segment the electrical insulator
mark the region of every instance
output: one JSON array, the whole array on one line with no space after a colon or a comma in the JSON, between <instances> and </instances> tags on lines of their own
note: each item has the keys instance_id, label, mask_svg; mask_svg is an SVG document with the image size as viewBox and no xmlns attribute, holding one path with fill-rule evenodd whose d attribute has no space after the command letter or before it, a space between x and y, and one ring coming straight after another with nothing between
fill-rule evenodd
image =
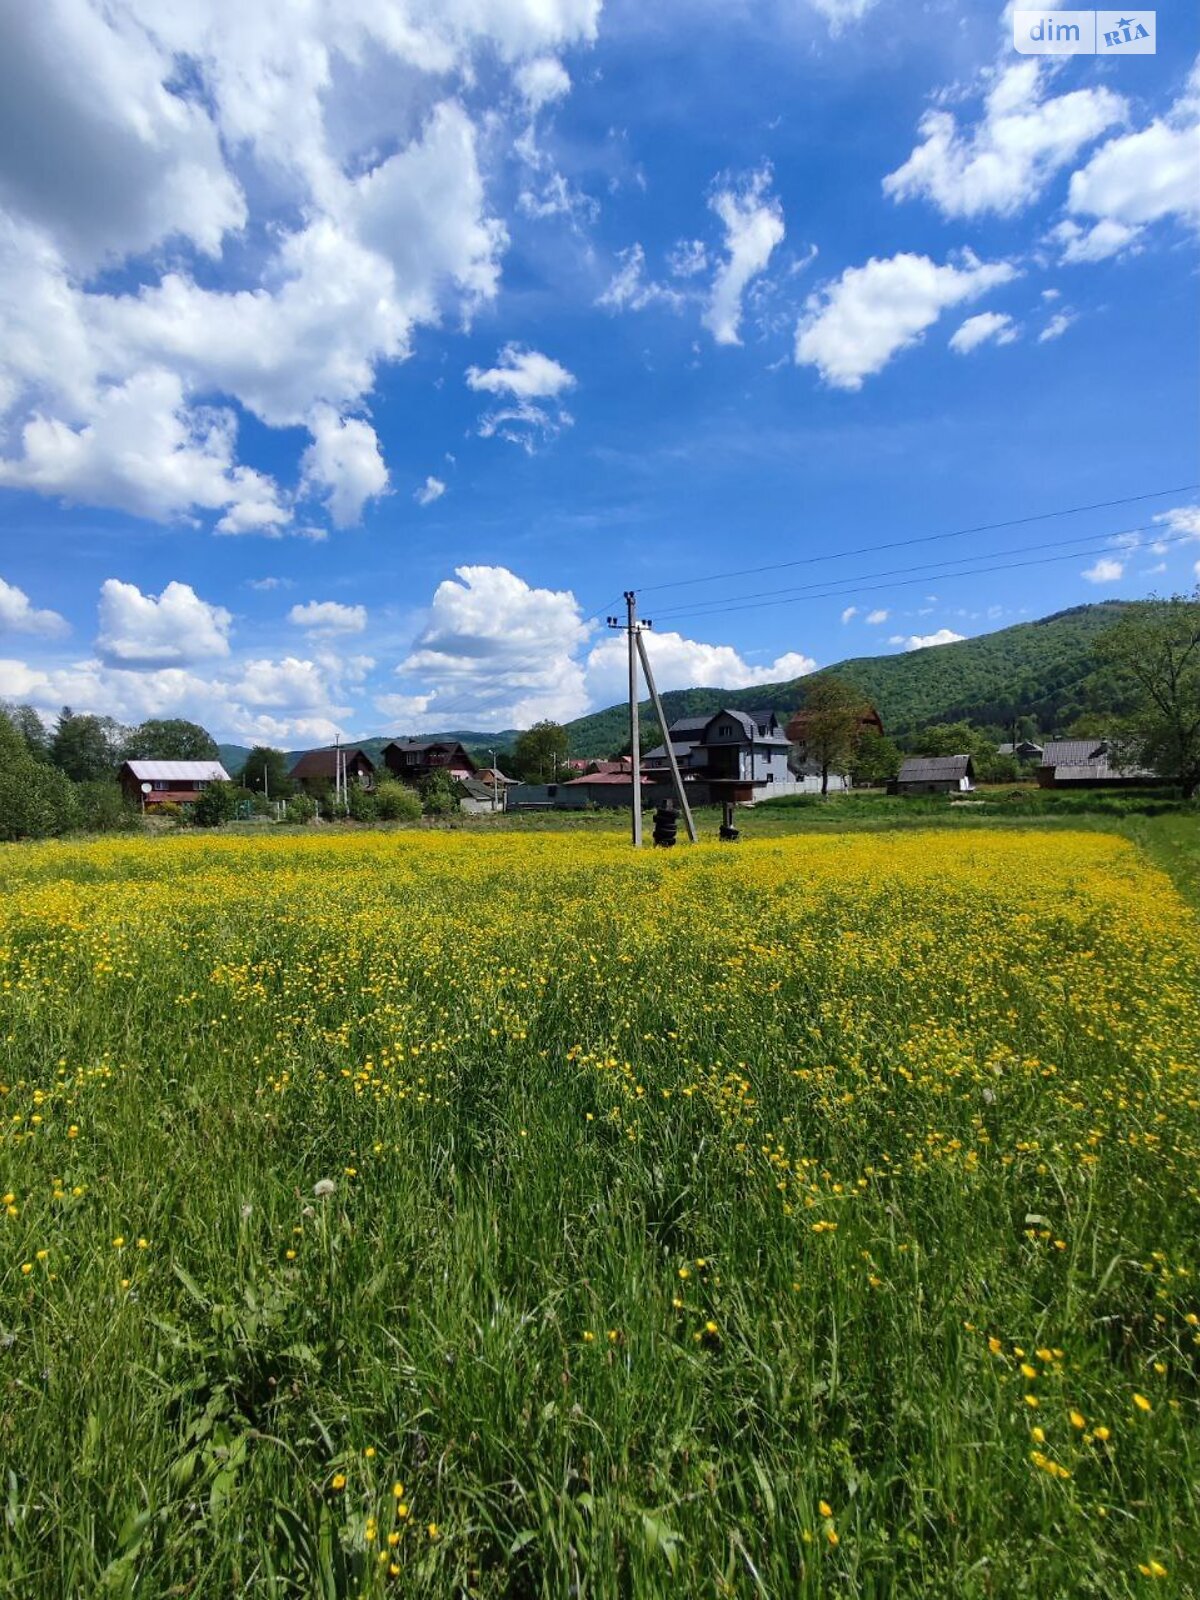
<instances>
[{"instance_id":1,"label":"electrical insulator","mask_svg":"<svg viewBox=\"0 0 1200 1600\"><path fill-rule=\"evenodd\" d=\"M657 808L654 814L653 842L656 846L670 847L675 845L677 832L678 816L672 805L666 804Z\"/></svg>"}]
</instances>

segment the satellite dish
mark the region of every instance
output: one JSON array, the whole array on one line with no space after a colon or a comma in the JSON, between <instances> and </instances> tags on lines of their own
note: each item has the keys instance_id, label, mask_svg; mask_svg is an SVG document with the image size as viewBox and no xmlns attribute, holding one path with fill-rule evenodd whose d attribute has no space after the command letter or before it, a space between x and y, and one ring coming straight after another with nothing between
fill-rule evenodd
<instances>
[{"instance_id":1,"label":"satellite dish","mask_svg":"<svg viewBox=\"0 0 1200 1600\"><path fill-rule=\"evenodd\" d=\"M140 786L143 794L148 794L152 792L152 783L148 781L143 781Z\"/></svg>"}]
</instances>

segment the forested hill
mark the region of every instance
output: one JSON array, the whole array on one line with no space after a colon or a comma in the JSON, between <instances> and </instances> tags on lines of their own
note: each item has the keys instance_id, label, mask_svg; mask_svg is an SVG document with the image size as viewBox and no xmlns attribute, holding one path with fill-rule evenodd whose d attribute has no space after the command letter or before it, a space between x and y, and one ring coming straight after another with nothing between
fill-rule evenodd
<instances>
[{"instance_id":1,"label":"forested hill","mask_svg":"<svg viewBox=\"0 0 1200 1600\"><path fill-rule=\"evenodd\" d=\"M1044 736L1059 732L1083 714L1127 710L1132 687L1095 660L1094 641L1124 611L1123 601L1082 606L956 643L892 655L851 658L826 669L854 682L879 710L887 733L902 736L934 723L968 720L982 727L1006 728L1017 715L1033 716ZM779 712L794 710L803 700L804 678L739 690L700 688L667 692L662 696L668 720L729 707L743 709L768 705ZM627 707L618 705L568 724L572 755L600 756L620 747L628 737ZM651 715L647 701L642 714Z\"/></svg>"},{"instance_id":2,"label":"forested hill","mask_svg":"<svg viewBox=\"0 0 1200 1600\"><path fill-rule=\"evenodd\" d=\"M1126 602L1114 601L1082 606L952 644L891 655L851 658L826 669L853 681L880 711L887 733L902 737L932 723L968 720L982 728L1007 729L1015 716L1033 716L1043 736L1060 733L1082 714L1120 712L1130 707L1132 686L1095 660L1094 642L1123 612ZM668 720L715 711L725 706L741 709L765 706L787 713L802 703L804 678L747 689L696 688L666 692L662 697ZM628 709L622 703L567 724L572 756L602 757L620 748L628 738ZM487 746L510 750L517 732L506 730L491 735L468 730L431 736L458 738L478 759L487 760ZM231 774L239 771L247 753L243 746L221 745L221 756ZM390 737L406 737L407 729L358 742L374 758ZM641 706L644 718L652 716L648 700Z\"/></svg>"}]
</instances>

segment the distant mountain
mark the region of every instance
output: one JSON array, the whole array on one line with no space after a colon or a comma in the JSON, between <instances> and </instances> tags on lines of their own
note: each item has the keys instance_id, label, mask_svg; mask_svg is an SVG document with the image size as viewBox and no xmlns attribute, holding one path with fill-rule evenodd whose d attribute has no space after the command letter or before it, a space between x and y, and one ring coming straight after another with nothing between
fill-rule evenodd
<instances>
[{"instance_id":1,"label":"distant mountain","mask_svg":"<svg viewBox=\"0 0 1200 1600\"><path fill-rule=\"evenodd\" d=\"M1094 645L1099 635L1119 618L1127 603L1116 601L1082 606L955 643L885 656L850 658L824 669L854 682L879 711L887 733L902 737L934 723L968 720L982 727L1006 729L1017 715L1031 715L1045 735L1058 732L1085 713L1119 712L1130 708L1133 686L1095 660ZM747 689L698 688L666 692L661 696L668 720L730 708L768 707L788 713L803 703L804 677ZM628 739L628 707L617 705L567 724L572 755L597 758L621 747ZM653 718L649 701L642 704L642 717Z\"/></svg>"},{"instance_id":2,"label":"distant mountain","mask_svg":"<svg viewBox=\"0 0 1200 1600\"><path fill-rule=\"evenodd\" d=\"M1007 729L1016 716L1033 716L1044 736L1060 732L1082 715L1125 712L1132 704L1133 684L1096 661L1094 647L1098 636L1118 619L1129 602L1111 601L1074 608L955 643L896 654L851 658L824 669L853 681L879 711L887 733L903 738L933 723L967 720L984 728ZM696 688L668 691L661 696L668 721L729 707L740 710L764 706L788 713L803 703L804 677L747 689ZM628 706L621 703L566 724L573 757L604 757L628 740ZM483 764L489 749L510 750L519 733L512 729L494 733L458 730L422 736L457 739ZM249 752L245 746L221 744L221 760L235 777ZM389 740L402 734L373 737L357 742L374 760ZM649 700L642 703L641 716L655 727Z\"/></svg>"}]
</instances>

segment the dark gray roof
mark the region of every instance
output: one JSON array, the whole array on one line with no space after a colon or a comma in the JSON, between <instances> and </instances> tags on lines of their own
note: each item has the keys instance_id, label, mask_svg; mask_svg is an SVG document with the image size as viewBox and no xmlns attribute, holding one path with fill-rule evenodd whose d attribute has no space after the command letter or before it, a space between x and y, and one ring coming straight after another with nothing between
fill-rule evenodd
<instances>
[{"instance_id":1,"label":"dark gray roof","mask_svg":"<svg viewBox=\"0 0 1200 1600\"><path fill-rule=\"evenodd\" d=\"M923 782L951 780L956 781L972 774L972 763L969 754L938 757L919 757L906 759L902 764L899 775L899 782Z\"/></svg>"},{"instance_id":2,"label":"dark gray roof","mask_svg":"<svg viewBox=\"0 0 1200 1600\"><path fill-rule=\"evenodd\" d=\"M766 731L765 724L761 730L756 718L758 713L745 712L731 708L723 708L707 718L705 724L706 728L720 718L725 717L735 722L740 726L747 741L751 743L773 745L786 749L790 742L782 731Z\"/></svg>"},{"instance_id":3,"label":"dark gray roof","mask_svg":"<svg viewBox=\"0 0 1200 1600\"><path fill-rule=\"evenodd\" d=\"M1105 758L1106 748L1103 739L1093 738L1088 740L1071 740L1049 741L1043 746L1042 765L1051 766L1078 766L1089 765Z\"/></svg>"},{"instance_id":4,"label":"dark gray roof","mask_svg":"<svg viewBox=\"0 0 1200 1600\"><path fill-rule=\"evenodd\" d=\"M1030 740L1021 740L1014 745L1011 741L997 744L997 753L1001 755L1012 755L1016 753L1042 753L1043 747Z\"/></svg>"},{"instance_id":5,"label":"dark gray roof","mask_svg":"<svg viewBox=\"0 0 1200 1600\"><path fill-rule=\"evenodd\" d=\"M698 738L711 719L712 713L699 716L680 718L671 723L668 731L672 736L674 740L694 733Z\"/></svg>"},{"instance_id":6,"label":"dark gray roof","mask_svg":"<svg viewBox=\"0 0 1200 1600\"><path fill-rule=\"evenodd\" d=\"M472 799L492 801L495 797L491 786L475 779L463 779L458 782L459 789L465 796Z\"/></svg>"},{"instance_id":7,"label":"dark gray roof","mask_svg":"<svg viewBox=\"0 0 1200 1600\"><path fill-rule=\"evenodd\" d=\"M671 746L678 760L688 757L696 748L698 741L689 740L685 741L672 739ZM666 744L661 744L642 753L642 761L666 761L667 757Z\"/></svg>"}]
</instances>

